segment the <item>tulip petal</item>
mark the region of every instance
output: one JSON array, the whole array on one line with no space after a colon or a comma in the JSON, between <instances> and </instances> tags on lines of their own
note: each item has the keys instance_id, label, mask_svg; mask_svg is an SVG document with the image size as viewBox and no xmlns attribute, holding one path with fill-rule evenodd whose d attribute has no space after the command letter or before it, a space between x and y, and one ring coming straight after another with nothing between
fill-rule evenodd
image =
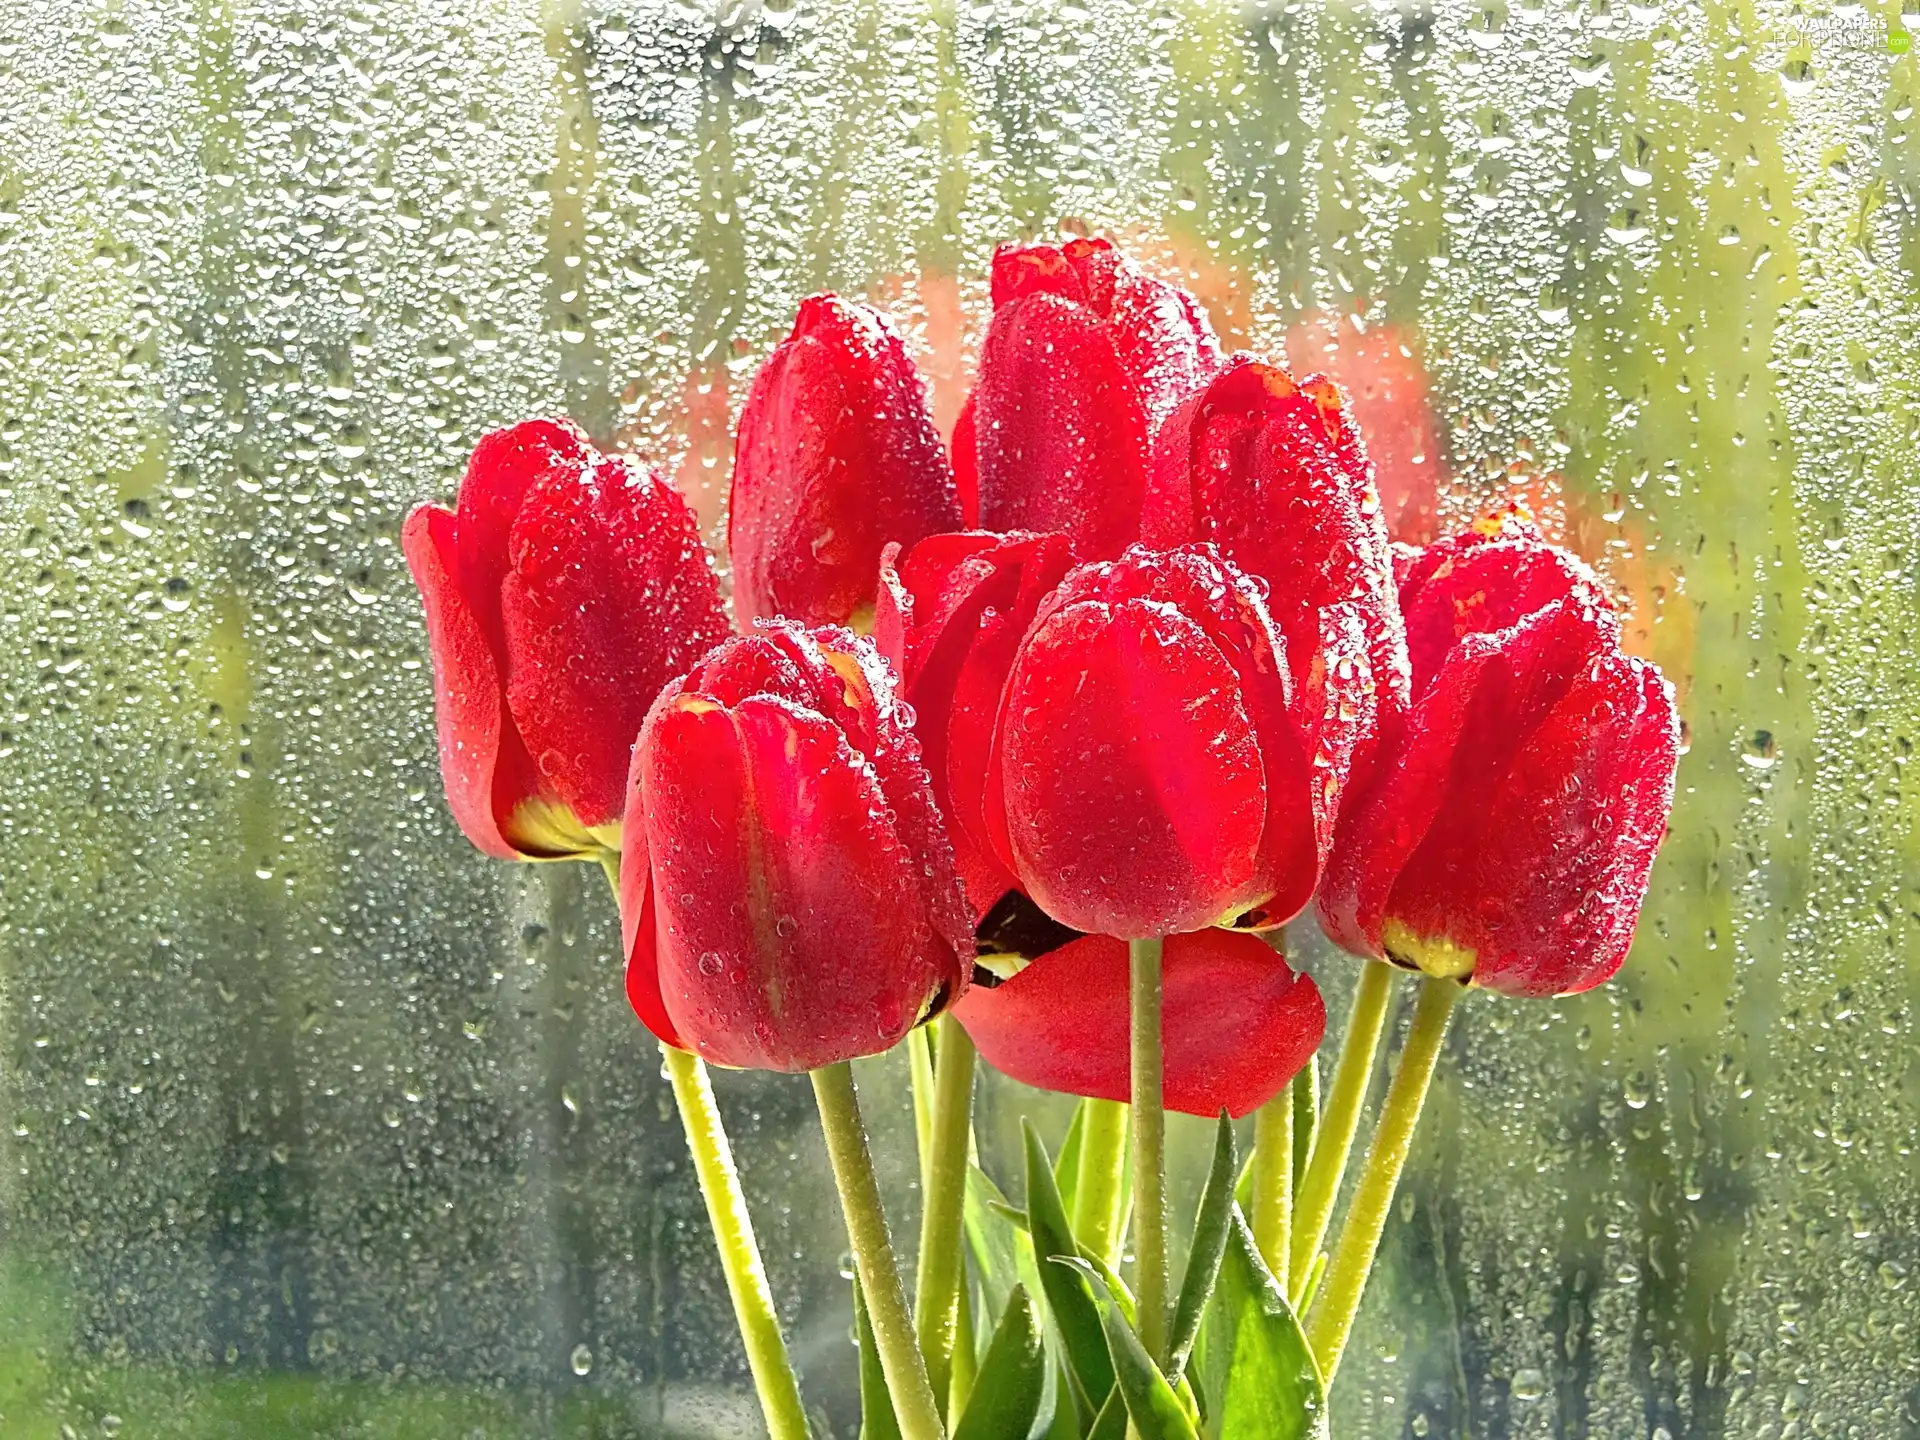
<instances>
[{"instance_id":1,"label":"tulip petal","mask_svg":"<svg viewBox=\"0 0 1920 1440\"><path fill-rule=\"evenodd\" d=\"M1319 1045L1325 1029L1325 1005L1311 978L1291 971L1281 956L1257 936L1205 929L1167 937L1163 953L1164 1098L1167 1108L1196 1115L1246 1115L1279 1092ZM1120 1101L1130 1098L1129 957L1125 942L1092 934L1041 956L1002 985L972 989L954 1012L989 1063L1016 1080L1045 1089Z\"/></svg>"},{"instance_id":2,"label":"tulip petal","mask_svg":"<svg viewBox=\"0 0 1920 1440\"><path fill-rule=\"evenodd\" d=\"M1596 575L1571 553L1546 543L1535 531L1529 535L1471 530L1427 546L1409 565L1398 586L1416 695L1434 678L1457 641L1467 635L1507 629L1525 617L1566 599L1604 613L1612 608Z\"/></svg>"},{"instance_id":3,"label":"tulip petal","mask_svg":"<svg viewBox=\"0 0 1920 1440\"><path fill-rule=\"evenodd\" d=\"M1018 644L1039 604L1073 565L1064 536L967 532L927 538L902 559L895 550L883 561L881 602L876 615L876 638L903 678L903 688L916 713L916 731L975 920L1017 883L994 852L981 809L1001 695Z\"/></svg>"},{"instance_id":4,"label":"tulip petal","mask_svg":"<svg viewBox=\"0 0 1920 1440\"><path fill-rule=\"evenodd\" d=\"M1132 938L1197 929L1222 919L1253 881L1266 809L1265 772L1239 679L1219 647L1196 622L1169 604L1129 599L1111 607L1095 602L1069 603L1037 619L1023 646L1004 699L998 771L1004 799L1006 861L1041 908L1077 930Z\"/></svg>"},{"instance_id":5,"label":"tulip petal","mask_svg":"<svg viewBox=\"0 0 1920 1440\"><path fill-rule=\"evenodd\" d=\"M900 337L877 311L831 294L803 301L792 332L757 373L740 419L729 511L729 548L735 575L735 609L743 621L783 614L808 624L845 623L872 607L879 556L884 545L958 528L962 518L944 448L933 423L924 387Z\"/></svg>"},{"instance_id":6,"label":"tulip petal","mask_svg":"<svg viewBox=\"0 0 1920 1440\"><path fill-rule=\"evenodd\" d=\"M1526 736L1497 785L1475 805L1459 786L1395 882L1388 906L1389 922L1413 937L1443 936L1457 953L1472 952L1474 984L1513 995L1542 996L1586 990L1611 978L1625 959L1671 805L1678 754L1678 726L1669 689L1653 667L1613 651L1578 672L1544 719Z\"/></svg>"},{"instance_id":7,"label":"tulip petal","mask_svg":"<svg viewBox=\"0 0 1920 1440\"><path fill-rule=\"evenodd\" d=\"M621 896L621 908L626 955L625 980L626 996L637 1017L657 1039L681 1049L686 1049L667 1011L661 988L656 938L657 928L650 865L645 861L644 850L637 866L630 865L623 850ZM626 828L628 836L645 828L636 824Z\"/></svg>"},{"instance_id":8,"label":"tulip petal","mask_svg":"<svg viewBox=\"0 0 1920 1440\"><path fill-rule=\"evenodd\" d=\"M1154 527L1142 533L1149 544L1165 546L1197 540L1215 544L1231 562L1268 582L1268 608L1285 635L1296 681L1302 683L1318 652L1321 612L1331 605L1351 604L1366 630L1371 675L1404 704L1407 668L1386 534L1369 462L1336 386L1318 375L1297 381L1281 368L1242 358L1210 382L1197 405L1184 406L1161 435L1152 475L1156 491L1144 508Z\"/></svg>"},{"instance_id":9,"label":"tulip petal","mask_svg":"<svg viewBox=\"0 0 1920 1440\"><path fill-rule=\"evenodd\" d=\"M954 952L928 924L916 861L894 830L878 779L830 722L777 697L751 696L731 710L698 695L665 696L649 719L636 764L651 868L660 991L674 1028L696 1051L721 1064L797 1072L889 1048L942 999L956 981Z\"/></svg>"},{"instance_id":10,"label":"tulip petal","mask_svg":"<svg viewBox=\"0 0 1920 1440\"><path fill-rule=\"evenodd\" d=\"M602 457L583 472L551 471L528 491L513 529L510 572L503 585L501 606L508 661L507 701L544 784L588 829L616 824L621 816L632 741L660 689L728 633L717 581L689 505L667 482L622 456Z\"/></svg>"},{"instance_id":11,"label":"tulip petal","mask_svg":"<svg viewBox=\"0 0 1920 1440\"><path fill-rule=\"evenodd\" d=\"M1569 600L1527 617L1511 630L1470 634L1459 641L1406 720L1404 729L1341 819L1318 896L1322 925L1336 942L1358 953L1386 958L1385 925L1398 910L1400 881L1418 853L1431 843L1427 865L1459 872L1462 846L1477 845L1482 826L1505 827L1508 818L1495 809L1503 783L1522 749L1582 671L1613 643L1611 617ZM1469 889L1463 871L1447 901L1458 915L1479 903L1484 892ZM1512 891L1538 879L1527 868L1499 879L1496 895ZM1423 935L1435 934L1432 908L1418 904L1415 919Z\"/></svg>"},{"instance_id":12,"label":"tulip petal","mask_svg":"<svg viewBox=\"0 0 1920 1440\"><path fill-rule=\"evenodd\" d=\"M1116 556L1137 537L1148 445L1148 421L1140 396L1121 363L1107 325L1089 309L1044 292L1021 297L995 313L982 354L980 379L974 392L980 523L990 530L1057 531L1069 535L1077 552L1096 559Z\"/></svg>"},{"instance_id":13,"label":"tulip petal","mask_svg":"<svg viewBox=\"0 0 1920 1440\"><path fill-rule=\"evenodd\" d=\"M502 684L492 645L457 579L456 516L437 505L422 504L409 513L402 530L402 549L423 599L433 669L440 762L450 808L464 835L483 852L499 859L521 859L521 849L503 833L502 820L511 816L518 804L538 794L533 767L506 712Z\"/></svg>"},{"instance_id":14,"label":"tulip petal","mask_svg":"<svg viewBox=\"0 0 1920 1440\"><path fill-rule=\"evenodd\" d=\"M512 528L530 489L552 472L579 474L596 455L584 432L570 420L534 419L493 431L482 437L471 456L459 490L453 536L459 580L485 631L499 654L502 643L498 596L510 567L509 551Z\"/></svg>"},{"instance_id":15,"label":"tulip petal","mask_svg":"<svg viewBox=\"0 0 1920 1440\"><path fill-rule=\"evenodd\" d=\"M980 524L992 530L1056 531L1067 535L1083 559L1112 559L1138 537L1150 444L1155 431L1190 393L1205 385L1223 361L1200 305L1188 293L1143 274L1103 239L1077 239L1063 245L1007 246L995 253L991 280L995 311L982 353L979 380L968 404Z\"/></svg>"},{"instance_id":16,"label":"tulip petal","mask_svg":"<svg viewBox=\"0 0 1920 1440\"><path fill-rule=\"evenodd\" d=\"M980 525L980 511L975 398L970 392L957 418L951 440L951 462L957 503L960 509L962 526L970 530Z\"/></svg>"}]
</instances>

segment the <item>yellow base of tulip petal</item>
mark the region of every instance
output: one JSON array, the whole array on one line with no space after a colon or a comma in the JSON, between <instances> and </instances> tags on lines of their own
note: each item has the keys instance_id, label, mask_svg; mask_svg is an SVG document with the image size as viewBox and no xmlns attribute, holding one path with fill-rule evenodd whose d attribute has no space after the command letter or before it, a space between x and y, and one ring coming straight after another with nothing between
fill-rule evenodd
<instances>
[{"instance_id":1,"label":"yellow base of tulip petal","mask_svg":"<svg viewBox=\"0 0 1920 1440\"><path fill-rule=\"evenodd\" d=\"M1411 966L1433 979L1470 981L1477 965L1477 950L1458 944L1446 936L1419 937L1403 922L1390 918L1384 923L1382 939L1384 947L1395 960Z\"/></svg>"}]
</instances>

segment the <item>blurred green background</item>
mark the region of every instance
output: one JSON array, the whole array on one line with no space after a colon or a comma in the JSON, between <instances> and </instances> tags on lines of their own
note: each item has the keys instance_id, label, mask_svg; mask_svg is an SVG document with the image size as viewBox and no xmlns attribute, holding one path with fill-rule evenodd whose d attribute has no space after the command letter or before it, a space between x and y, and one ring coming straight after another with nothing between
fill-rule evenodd
<instances>
[{"instance_id":1,"label":"blurred green background","mask_svg":"<svg viewBox=\"0 0 1920 1440\"><path fill-rule=\"evenodd\" d=\"M596 872L492 864L459 839L439 795L422 627L395 536L410 503L451 493L468 447L488 427L559 410L663 465L720 534L732 407L802 295L828 286L874 298L907 327L950 425L981 333L989 250L1006 237L1104 231L1198 291L1231 344L1324 361L1358 390L1392 372L1379 441L1391 513L1414 529L1519 492L1620 589L1634 642L1677 681L1689 730L1678 804L1630 969L1605 991L1552 1004L1467 999L1335 1400L1342 1437L1920 1437L1920 875L1909 767L1920 713L1916 76L1901 15L1888 6L1452 0L1398 4L609 4L487 0L0 0L0 767L0 1434L11 1436L738 1436L758 1425L659 1060L623 1003L613 910ZM808 1393L836 1435L856 1426L841 1232L803 1083L731 1074L717 1080ZM911 1236L916 1204L903 1066L863 1068L897 1232ZM1019 1113L1062 1124L1060 1104L992 1080L982 1101L985 1162L1008 1180ZM1353 970L1303 923L1288 938L1342 1014ZM1175 1125L1190 1189L1205 1133Z\"/></svg>"}]
</instances>

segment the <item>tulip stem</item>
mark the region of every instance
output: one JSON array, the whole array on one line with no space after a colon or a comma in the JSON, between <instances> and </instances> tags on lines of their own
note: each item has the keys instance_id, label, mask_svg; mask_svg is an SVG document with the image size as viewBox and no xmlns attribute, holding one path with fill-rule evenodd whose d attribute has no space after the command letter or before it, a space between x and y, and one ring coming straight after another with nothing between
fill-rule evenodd
<instances>
[{"instance_id":1,"label":"tulip stem","mask_svg":"<svg viewBox=\"0 0 1920 1440\"><path fill-rule=\"evenodd\" d=\"M1141 1343L1157 1364L1166 1361L1168 1261L1165 1186L1162 1021L1162 939L1156 938L1130 940L1131 1119L1133 1144L1137 1330Z\"/></svg>"},{"instance_id":2,"label":"tulip stem","mask_svg":"<svg viewBox=\"0 0 1920 1440\"><path fill-rule=\"evenodd\" d=\"M704 1062L692 1053L662 1042L663 1063L676 1101L751 1372L771 1440L808 1440L810 1431L793 1366L785 1344L742 1187ZM598 859L618 907L620 896L620 855L602 850Z\"/></svg>"},{"instance_id":3,"label":"tulip stem","mask_svg":"<svg viewBox=\"0 0 1920 1440\"><path fill-rule=\"evenodd\" d=\"M929 1025L920 1025L909 1031L906 1042L921 1182L923 1192L929 1187L933 1145L932 1138L934 1091L934 1063Z\"/></svg>"},{"instance_id":4,"label":"tulip stem","mask_svg":"<svg viewBox=\"0 0 1920 1440\"><path fill-rule=\"evenodd\" d=\"M1293 1215L1294 1123L1294 1095L1291 1083L1256 1111L1253 1167L1252 1226L1255 1243L1284 1294L1289 1286L1290 1233Z\"/></svg>"},{"instance_id":5,"label":"tulip stem","mask_svg":"<svg viewBox=\"0 0 1920 1440\"><path fill-rule=\"evenodd\" d=\"M1121 1102L1095 1098L1086 1100L1076 1175L1075 1196L1071 1225L1076 1239L1111 1267L1117 1265L1122 1226L1128 1106Z\"/></svg>"},{"instance_id":6,"label":"tulip stem","mask_svg":"<svg viewBox=\"0 0 1920 1440\"><path fill-rule=\"evenodd\" d=\"M949 1014L939 1018L929 1156L927 1160L915 1292L915 1324L929 1380L936 1398L949 1395L962 1271L961 1234L971 1131L975 1048L963 1027Z\"/></svg>"},{"instance_id":7,"label":"tulip stem","mask_svg":"<svg viewBox=\"0 0 1920 1440\"><path fill-rule=\"evenodd\" d=\"M661 1049L680 1113L755 1386L772 1440L807 1440L809 1429L798 1385L786 1348L739 1178L703 1061L691 1053L663 1043Z\"/></svg>"},{"instance_id":8,"label":"tulip stem","mask_svg":"<svg viewBox=\"0 0 1920 1440\"><path fill-rule=\"evenodd\" d=\"M855 1265L902 1440L944 1440L945 1430L914 1332L891 1243L849 1064L843 1061L810 1072L834 1178L841 1201Z\"/></svg>"},{"instance_id":9,"label":"tulip stem","mask_svg":"<svg viewBox=\"0 0 1920 1440\"><path fill-rule=\"evenodd\" d=\"M1306 1286L1332 1214L1368 1090L1396 976L1394 968L1386 963L1364 962L1340 1054L1295 1203L1289 1250L1290 1299L1296 1310L1302 1306Z\"/></svg>"},{"instance_id":10,"label":"tulip stem","mask_svg":"<svg viewBox=\"0 0 1920 1440\"><path fill-rule=\"evenodd\" d=\"M1450 1014L1463 987L1456 981L1429 977L1422 981L1418 1002L1361 1174L1307 1327L1307 1335L1326 1383L1330 1385L1354 1322L1441 1049Z\"/></svg>"}]
</instances>

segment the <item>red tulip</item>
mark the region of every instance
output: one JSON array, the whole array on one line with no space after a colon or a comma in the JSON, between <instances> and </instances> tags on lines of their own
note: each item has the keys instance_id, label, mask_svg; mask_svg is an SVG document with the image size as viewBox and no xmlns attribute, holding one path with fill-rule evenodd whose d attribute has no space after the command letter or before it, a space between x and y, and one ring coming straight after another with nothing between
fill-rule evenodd
<instances>
[{"instance_id":1,"label":"red tulip","mask_svg":"<svg viewBox=\"0 0 1920 1440\"><path fill-rule=\"evenodd\" d=\"M993 319L983 348L979 377L956 438L963 493L977 489L978 523L989 529L1064 532L1084 559L1113 559L1137 538L1152 437L1169 414L1219 368L1220 351L1197 301L1179 288L1145 276L1103 239L1079 239L1060 245L1006 246L995 253L992 273Z\"/></svg>"},{"instance_id":2,"label":"red tulip","mask_svg":"<svg viewBox=\"0 0 1920 1440\"><path fill-rule=\"evenodd\" d=\"M433 660L443 779L456 820L475 845L499 858L581 856L618 848L631 738L663 684L727 632L715 575L683 497L626 456L600 456L570 421L530 421L486 435L473 452L454 510L423 503L404 522L403 549L423 597Z\"/></svg>"},{"instance_id":3,"label":"red tulip","mask_svg":"<svg viewBox=\"0 0 1920 1440\"><path fill-rule=\"evenodd\" d=\"M946 816L960 874L977 918L1019 883L995 854L984 816L984 793L1001 694L1018 644L1043 601L1073 566L1070 548L1062 535L963 533L929 536L902 557L899 545L889 545L883 557L874 637L903 679L903 693L916 714L916 730L942 813Z\"/></svg>"},{"instance_id":4,"label":"red tulip","mask_svg":"<svg viewBox=\"0 0 1920 1440\"><path fill-rule=\"evenodd\" d=\"M804 300L791 333L762 365L744 405L736 441L728 530L736 610L742 622L784 614L808 624L845 623L871 609L881 548L890 541L910 544L927 534L957 529L961 521L948 461L928 407L926 391L898 334L878 311L831 294Z\"/></svg>"},{"instance_id":5,"label":"red tulip","mask_svg":"<svg viewBox=\"0 0 1920 1440\"><path fill-rule=\"evenodd\" d=\"M1297 383L1278 367L1240 357L1181 408L1160 433L1142 525L1144 543L1161 547L1209 541L1241 569L1268 582L1267 605L1286 638L1295 683L1306 687L1325 663L1324 629L1330 615L1351 616L1363 630L1374 680L1388 709L1405 702L1407 665L1393 582L1391 554L1370 465L1337 386L1318 375Z\"/></svg>"},{"instance_id":6,"label":"red tulip","mask_svg":"<svg viewBox=\"0 0 1920 1440\"><path fill-rule=\"evenodd\" d=\"M1293 972L1266 942L1249 934L1207 930L1168 937L1163 952L1164 1092L1166 1108L1198 1115L1245 1115L1278 1093L1317 1048L1325 1028L1325 1005L1312 979ZM1124 941L1091 934L1043 955L997 987L974 986L954 1012L985 1058L1006 1075L1040 1088L1113 1100L1129 1099L1129 951Z\"/></svg>"},{"instance_id":7,"label":"red tulip","mask_svg":"<svg viewBox=\"0 0 1920 1440\"><path fill-rule=\"evenodd\" d=\"M630 1000L641 1019L660 1039L730 1066L799 1072L892 1047L916 1024L961 997L971 976L975 948L951 856L920 753L895 694L895 680L872 643L837 627L809 631L789 622L772 622L723 644L660 696L639 734L629 779L627 833L620 874Z\"/></svg>"},{"instance_id":8,"label":"red tulip","mask_svg":"<svg viewBox=\"0 0 1920 1440\"><path fill-rule=\"evenodd\" d=\"M1407 555L1400 590L1413 664L1413 708L1383 743L1374 770L1349 798L1319 897L1322 926L1347 949L1518 996L1573 993L1606 981L1624 960L1671 807L1680 739L1671 691L1655 666L1621 652L1618 621L1590 571L1510 518Z\"/></svg>"},{"instance_id":9,"label":"red tulip","mask_svg":"<svg viewBox=\"0 0 1920 1440\"><path fill-rule=\"evenodd\" d=\"M1280 924L1304 907L1314 887L1361 712L1329 722L1318 712L1298 708L1284 642L1268 616L1260 586L1206 545L1165 552L1133 548L1120 560L1075 569L1040 608L1018 651L1005 691L986 800L985 824L1002 861L1043 911L1076 930L1132 938L1224 925L1257 926ZM1348 626L1339 671L1365 674L1357 627Z\"/></svg>"}]
</instances>

